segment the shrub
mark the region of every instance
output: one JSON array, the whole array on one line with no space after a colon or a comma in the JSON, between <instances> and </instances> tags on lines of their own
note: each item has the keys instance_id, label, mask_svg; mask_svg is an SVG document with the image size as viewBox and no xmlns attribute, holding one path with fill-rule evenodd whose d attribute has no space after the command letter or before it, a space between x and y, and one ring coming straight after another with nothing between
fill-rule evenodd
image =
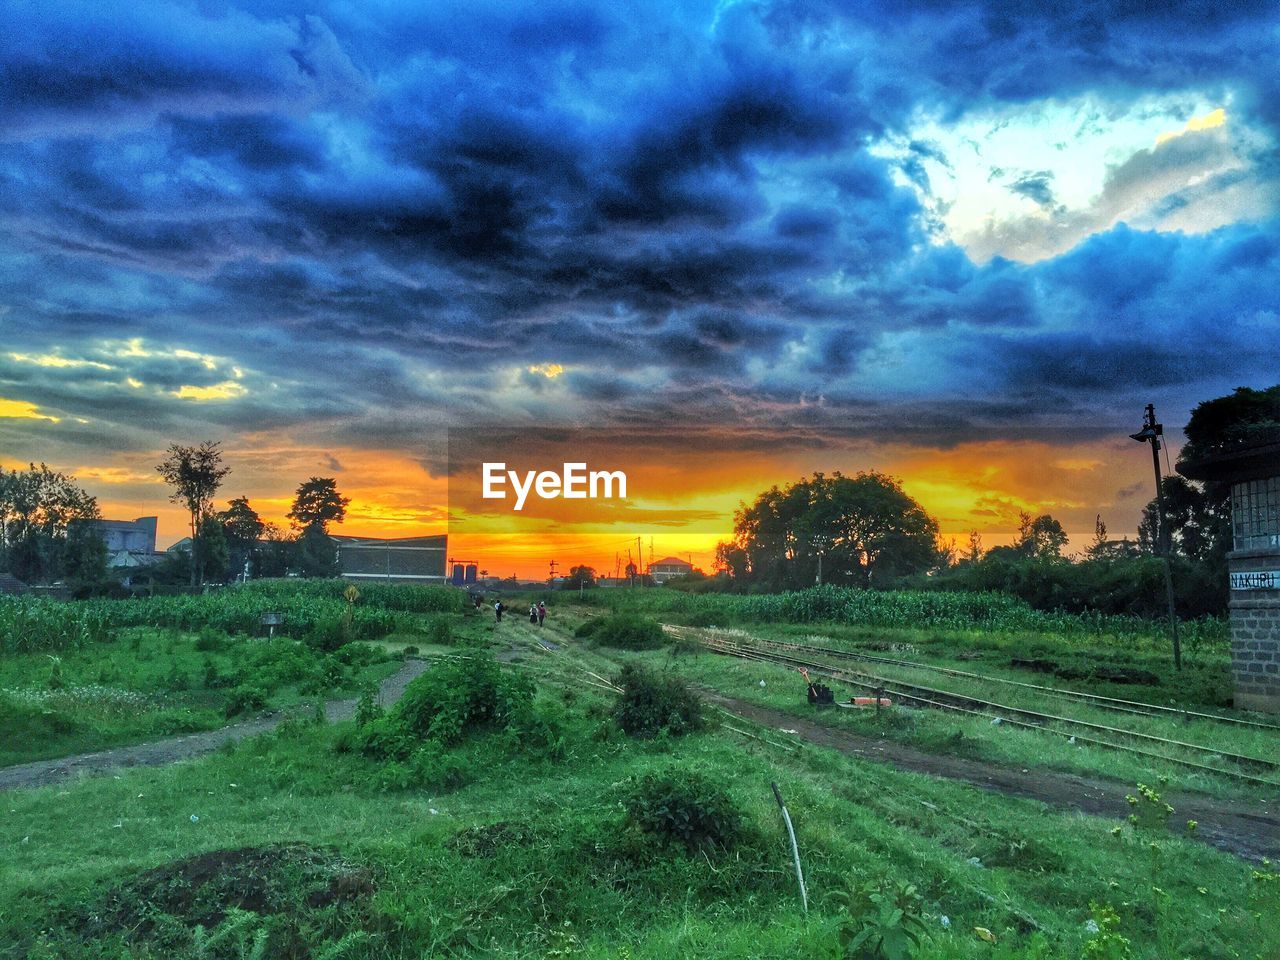
<instances>
[{"instance_id":1,"label":"shrub","mask_svg":"<svg viewBox=\"0 0 1280 960\"><path fill-rule=\"evenodd\" d=\"M407 760L419 744L418 740L407 732L402 725L390 716L384 715L375 718L359 728L354 744L363 755L376 759L398 761Z\"/></svg>"},{"instance_id":2,"label":"shrub","mask_svg":"<svg viewBox=\"0 0 1280 960\"><path fill-rule=\"evenodd\" d=\"M450 645L453 641L451 625L448 617L444 615L431 616L427 621L425 631L426 640L430 643L440 645Z\"/></svg>"},{"instance_id":3,"label":"shrub","mask_svg":"<svg viewBox=\"0 0 1280 960\"><path fill-rule=\"evenodd\" d=\"M439 664L409 683L392 716L405 731L424 739L432 739L444 744L457 742L469 729L486 726L506 727L516 711L532 702L534 686L522 673L504 673L490 654L476 649L467 659Z\"/></svg>"},{"instance_id":4,"label":"shrub","mask_svg":"<svg viewBox=\"0 0 1280 960\"><path fill-rule=\"evenodd\" d=\"M672 735L680 735L701 729L705 724L700 700L680 677L660 674L634 663L624 666L615 683L622 688L612 715L624 731L632 737L650 738L664 731Z\"/></svg>"},{"instance_id":5,"label":"shrub","mask_svg":"<svg viewBox=\"0 0 1280 960\"><path fill-rule=\"evenodd\" d=\"M725 788L707 776L695 770L673 768L658 774L648 774L632 785L622 801L629 824L665 843L682 845L686 850L728 849L740 839L744 832L743 817Z\"/></svg>"},{"instance_id":6,"label":"shrub","mask_svg":"<svg viewBox=\"0 0 1280 960\"><path fill-rule=\"evenodd\" d=\"M839 948L838 956L863 960L909 960L920 945L926 929L921 898L911 883L886 881L849 887L831 894L828 900L840 911L837 932Z\"/></svg>"},{"instance_id":7,"label":"shrub","mask_svg":"<svg viewBox=\"0 0 1280 960\"><path fill-rule=\"evenodd\" d=\"M215 652L220 651L226 646L227 638L225 634L209 626L201 628L196 638L194 646L195 650L202 652Z\"/></svg>"},{"instance_id":8,"label":"shrub","mask_svg":"<svg viewBox=\"0 0 1280 960\"><path fill-rule=\"evenodd\" d=\"M652 619L631 614L615 614L589 621L575 631L575 636L588 637L596 644L626 650L645 650L656 649L662 646L664 633L659 623Z\"/></svg>"},{"instance_id":9,"label":"shrub","mask_svg":"<svg viewBox=\"0 0 1280 960\"><path fill-rule=\"evenodd\" d=\"M563 704L551 698L542 696L519 708L515 713L507 732L512 743L525 753L550 759L563 759L567 751L566 737L567 723L567 710Z\"/></svg>"},{"instance_id":10,"label":"shrub","mask_svg":"<svg viewBox=\"0 0 1280 960\"><path fill-rule=\"evenodd\" d=\"M225 709L227 718L246 712L264 709L267 703L267 695L261 687L250 684L241 684L230 691Z\"/></svg>"}]
</instances>

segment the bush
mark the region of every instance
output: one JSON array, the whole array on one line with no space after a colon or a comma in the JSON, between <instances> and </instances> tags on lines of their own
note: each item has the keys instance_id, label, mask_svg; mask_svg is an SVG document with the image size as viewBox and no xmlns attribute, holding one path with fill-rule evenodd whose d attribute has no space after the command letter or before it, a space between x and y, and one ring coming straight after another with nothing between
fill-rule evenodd
<instances>
[{"instance_id":1,"label":"bush","mask_svg":"<svg viewBox=\"0 0 1280 960\"><path fill-rule=\"evenodd\" d=\"M615 614L610 616L594 619L586 622L575 631L575 636L589 638L596 644L624 650L645 650L656 649L662 646L664 633L659 623L649 618L628 614Z\"/></svg>"},{"instance_id":2,"label":"bush","mask_svg":"<svg viewBox=\"0 0 1280 960\"><path fill-rule=\"evenodd\" d=\"M444 615L437 615L429 618L424 632L426 639L429 643L446 646L452 644L453 640L450 619Z\"/></svg>"},{"instance_id":3,"label":"bush","mask_svg":"<svg viewBox=\"0 0 1280 960\"><path fill-rule=\"evenodd\" d=\"M513 746L528 754L556 760L563 759L567 752L566 736L568 724L568 711L562 703L542 695L516 711L507 732Z\"/></svg>"},{"instance_id":4,"label":"bush","mask_svg":"<svg viewBox=\"0 0 1280 960\"><path fill-rule=\"evenodd\" d=\"M249 684L241 684L230 691L225 709L226 717L232 717L246 712L260 710L267 706L267 694L261 687Z\"/></svg>"},{"instance_id":5,"label":"bush","mask_svg":"<svg viewBox=\"0 0 1280 960\"><path fill-rule=\"evenodd\" d=\"M744 832L743 818L727 791L717 782L697 771L674 768L658 774L648 774L633 784L622 801L629 824L665 843L681 844L688 851L704 849L728 849L740 839Z\"/></svg>"},{"instance_id":6,"label":"bush","mask_svg":"<svg viewBox=\"0 0 1280 960\"><path fill-rule=\"evenodd\" d=\"M391 717L404 731L423 739L432 739L444 744L456 743L469 729L487 726L505 727L517 711L532 703L534 685L522 674L512 672L504 673L490 654L476 649L467 659L439 664L409 683Z\"/></svg>"},{"instance_id":7,"label":"bush","mask_svg":"<svg viewBox=\"0 0 1280 960\"><path fill-rule=\"evenodd\" d=\"M684 680L676 676L659 674L639 664L626 664L615 682L624 689L616 702L613 714L615 719L625 732L633 737L646 738L655 736L664 731L672 735L680 735L701 729L705 724L700 699L688 687Z\"/></svg>"},{"instance_id":8,"label":"bush","mask_svg":"<svg viewBox=\"0 0 1280 960\"><path fill-rule=\"evenodd\" d=\"M219 652L227 645L227 637L224 633L208 626L201 628L195 641L194 649L203 652Z\"/></svg>"}]
</instances>

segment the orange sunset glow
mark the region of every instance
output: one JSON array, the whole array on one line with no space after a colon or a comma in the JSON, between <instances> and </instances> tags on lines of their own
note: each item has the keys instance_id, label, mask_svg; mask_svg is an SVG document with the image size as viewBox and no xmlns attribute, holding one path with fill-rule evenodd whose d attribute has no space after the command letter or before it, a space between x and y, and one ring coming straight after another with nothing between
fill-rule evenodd
<instances>
[{"instance_id":1,"label":"orange sunset glow","mask_svg":"<svg viewBox=\"0 0 1280 960\"><path fill-rule=\"evenodd\" d=\"M288 529L287 513L297 484L313 475L335 476L340 491L351 499L346 521L332 532L358 536L403 537L449 531L451 556L475 560L492 575L543 578L554 558L561 570L583 562L603 573L624 565L639 536L643 563L669 555L684 556L706 572L713 569L716 543L730 536L735 509L772 485L784 486L811 472L878 470L899 478L905 490L939 521L943 540L964 544L975 529L988 547L1010 542L1016 534L1019 512L1050 513L1063 523L1076 550L1093 535L1094 516L1100 514L1115 536L1133 535L1142 507L1150 497L1149 463L1125 436L1118 440L1069 446L1028 442L988 441L935 450L860 443L843 449L795 450L781 440L771 454L721 452L710 458L684 447L665 460L628 467L631 486L624 508L592 502L551 501L520 516L489 501L451 502L448 478L432 476L422 462L395 451L341 448L332 451L288 446L251 445L227 447L226 459L232 470L220 493L219 507L232 497L247 496L264 519ZM167 500L168 488L131 458L130 464L63 464L98 498L104 516L123 519L157 514L162 548L189 534L187 512ZM592 454L608 458L606 443ZM10 469L22 465L6 459L0 464Z\"/></svg>"}]
</instances>

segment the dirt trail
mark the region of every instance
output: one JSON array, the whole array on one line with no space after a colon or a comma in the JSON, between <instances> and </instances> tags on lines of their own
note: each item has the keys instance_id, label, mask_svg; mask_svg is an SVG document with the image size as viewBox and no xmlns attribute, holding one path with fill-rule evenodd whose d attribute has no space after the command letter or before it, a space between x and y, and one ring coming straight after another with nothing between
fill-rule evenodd
<instances>
[{"instance_id":1,"label":"dirt trail","mask_svg":"<svg viewBox=\"0 0 1280 960\"><path fill-rule=\"evenodd\" d=\"M929 753L894 741L861 736L804 720L795 715L708 692L707 698L730 712L772 728L791 730L808 742L909 771L966 782L985 790L1037 800L1056 808L1121 819L1130 815L1126 795L1134 792L1133 786L1114 781L1060 772L1040 770L1023 770L964 758ZM1174 793L1164 797L1176 810L1169 826L1185 835L1186 820L1198 822L1196 838L1249 860L1280 859L1280 797L1268 803L1215 798L1204 794Z\"/></svg>"},{"instance_id":2,"label":"dirt trail","mask_svg":"<svg viewBox=\"0 0 1280 960\"><path fill-rule=\"evenodd\" d=\"M272 730L282 722L286 714L274 713L220 728L97 752L0 768L0 791L49 785L77 776L97 775L121 768L165 765L213 751L225 743ZM380 682L379 702L388 705L397 701L410 681L425 671L430 664L420 660L407 660L398 671ZM354 715L357 699L329 700L325 704L326 717L331 722L347 719Z\"/></svg>"}]
</instances>

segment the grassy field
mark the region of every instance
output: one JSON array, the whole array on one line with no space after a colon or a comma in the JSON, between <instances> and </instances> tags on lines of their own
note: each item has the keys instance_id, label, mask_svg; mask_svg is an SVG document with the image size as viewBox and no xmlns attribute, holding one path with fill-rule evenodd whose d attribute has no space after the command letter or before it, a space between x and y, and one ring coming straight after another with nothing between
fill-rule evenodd
<instances>
[{"instance_id":1,"label":"grassy field","mask_svg":"<svg viewBox=\"0 0 1280 960\"><path fill-rule=\"evenodd\" d=\"M0 803L0 957L645 957L1079 958L1280 958L1280 874L1164 828L1142 799L1138 824L1066 813L799 742L704 707L705 728L637 740L619 728L611 682L625 663L647 663L658 672L811 717L792 673L706 654L622 650L572 634L600 608L559 603L554 596L547 628L540 631L517 616L498 626L489 613L421 613L366 643L379 657L414 652L439 664L408 688L404 705L381 715L364 705L355 721L327 726L305 711L278 729L191 762L6 793ZM213 660L229 670L269 644L223 633L224 649L196 651L200 630L118 626L112 639L59 653L68 687L118 668L108 684L170 699L204 693L166 690L164 678ZM1080 767L1038 734L966 727L958 718L916 712L821 716L942 751L963 748L1011 764ZM0 655L0 686L48 688L48 653ZM811 906L804 914L770 783L778 783L795 822ZM1154 784L1163 772L1113 757L1089 771ZM330 689L351 688L391 662L371 659ZM870 642L848 625L820 631L836 643ZM1239 791L1208 777L1175 785L1234 795ZM940 641L912 649L912 657L959 655ZM291 638L279 643L326 658L335 655ZM690 824L719 839L689 845ZM281 698L304 696L295 680L274 692ZM36 752L46 737L37 731L21 739ZM226 706L209 703L210 723ZM1054 650L1079 649L1073 636Z\"/></svg>"}]
</instances>

